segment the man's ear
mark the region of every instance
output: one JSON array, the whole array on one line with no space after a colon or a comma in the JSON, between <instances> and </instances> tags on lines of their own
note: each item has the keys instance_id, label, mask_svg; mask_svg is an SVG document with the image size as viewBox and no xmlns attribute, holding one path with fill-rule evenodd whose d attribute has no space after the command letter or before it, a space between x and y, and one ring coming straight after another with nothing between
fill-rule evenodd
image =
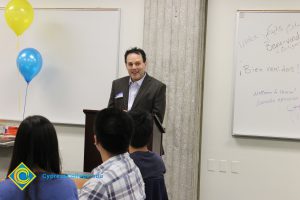
<instances>
[{"instance_id":1,"label":"man's ear","mask_svg":"<svg viewBox=\"0 0 300 200\"><path fill-rule=\"evenodd\" d=\"M101 151L101 145L97 139L96 135L94 133L94 144L96 148L100 153Z\"/></svg>"},{"instance_id":2,"label":"man's ear","mask_svg":"<svg viewBox=\"0 0 300 200\"><path fill-rule=\"evenodd\" d=\"M94 135L94 145L97 145L98 142L95 134Z\"/></svg>"}]
</instances>

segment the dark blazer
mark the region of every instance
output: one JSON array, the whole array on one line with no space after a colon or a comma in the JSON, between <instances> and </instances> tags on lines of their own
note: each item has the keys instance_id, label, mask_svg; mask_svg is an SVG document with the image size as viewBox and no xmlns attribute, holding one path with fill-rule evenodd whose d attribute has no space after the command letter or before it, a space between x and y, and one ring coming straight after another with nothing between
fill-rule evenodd
<instances>
[{"instance_id":1,"label":"dark blazer","mask_svg":"<svg viewBox=\"0 0 300 200\"><path fill-rule=\"evenodd\" d=\"M144 110L157 115L162 123L164 118L166 103L166 85L154 78L146 74L141 86L133 103L131 110L138 109ZM118 108L123 110L127 110L128 105L129 85L129 76L127 76L113 81L112 86L108 107L113 107Z\"/></svg>"}]
</instances>

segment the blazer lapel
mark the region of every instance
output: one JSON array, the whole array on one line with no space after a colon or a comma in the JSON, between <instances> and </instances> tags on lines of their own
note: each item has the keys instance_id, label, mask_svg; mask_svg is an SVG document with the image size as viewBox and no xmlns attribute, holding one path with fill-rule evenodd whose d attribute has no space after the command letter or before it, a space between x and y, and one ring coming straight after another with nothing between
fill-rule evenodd
<instances>
[{"instance_id":1,"label":"blazer lapel","mask_svg":"<svg viewBox=\"0 0 300 200\"><path fill-rule=\"evenodd\" d=\"M147 73L146 75L138 92L136 97L134 101L131 109L135 108L136 107L143 96L143 95L147 89L149 84L150 84L151 80L151 78ZM128 103L128 100L127 101Z\"/></svg>"},{"instance_id":2,"label":"blazer lapel","mask_svg":"<svg viewBox=\"0 0 300 200\"><path fill-rule=\"evenodd\" d=\"M123 89L123 96L124 94L123 99L123 110L127 110L128 108L128 103L129 87L129 77L125 79L123 80L125 80L123 84L122 82L124 88Z\"/></svg>"}]
</instances>

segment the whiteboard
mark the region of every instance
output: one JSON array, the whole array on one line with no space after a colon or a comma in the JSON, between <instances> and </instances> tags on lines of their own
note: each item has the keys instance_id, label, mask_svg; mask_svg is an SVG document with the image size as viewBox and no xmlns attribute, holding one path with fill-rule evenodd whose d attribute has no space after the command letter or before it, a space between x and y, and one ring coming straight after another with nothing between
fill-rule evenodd
<instances>
[{"instance_id":1,"label":"whiteboard","mask_svg":"<svg viewBox=\"0 0 300 200\"><path fill-rule=\"evenodd\" d=\"M4 10L1 8L0 29L0 53L1 57L0 66L0 89L1 93L0 108L0 119L17 120L22 120L25 97L26 82L17 70L16 61L17 56L20 51L25 48L32 47L36 49L41 53L43 60L43 65L39 74L31 81L28 89L26 109L25 117L29 115L38 114L43 115L52 121L57 123L78 124L84 124L85 120L83 109L101 109L107 106L111 87L111 83L117 76L118 70L120 19L120 9L35 9L35 17L33 22L20 39L18 44L18 40L14 33L7 25L4 18Z\"/></svg>"},{"instance_id":2,"label":"whiteboard","mask_svg":"<svg viewBox=\"0 0 300 200\"><path fill-rule=\"evenodd\" d=\"M281 138L300 139L300 12L292 11L237 11L237 18L235 52L235 83L233 121L233 135L242 135Z\"/></svg>"}]
</instances>

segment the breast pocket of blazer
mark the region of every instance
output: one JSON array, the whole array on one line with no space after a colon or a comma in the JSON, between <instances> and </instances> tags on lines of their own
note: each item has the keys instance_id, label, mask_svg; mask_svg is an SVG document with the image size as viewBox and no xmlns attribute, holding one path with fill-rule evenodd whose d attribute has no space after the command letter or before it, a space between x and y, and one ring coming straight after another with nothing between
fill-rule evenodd
<instances>
[{"instance_id":1,"label":"breast pocket of blazer","mask_svg":"<svg viewBox=\"0 0 300 200\"><path fill-rule=\"evenodd\" d=\"M115 107L122 110L123 109L124 99L123 97L119 97L114 99L115 103Z\"/></svg>"}]
</instances>

